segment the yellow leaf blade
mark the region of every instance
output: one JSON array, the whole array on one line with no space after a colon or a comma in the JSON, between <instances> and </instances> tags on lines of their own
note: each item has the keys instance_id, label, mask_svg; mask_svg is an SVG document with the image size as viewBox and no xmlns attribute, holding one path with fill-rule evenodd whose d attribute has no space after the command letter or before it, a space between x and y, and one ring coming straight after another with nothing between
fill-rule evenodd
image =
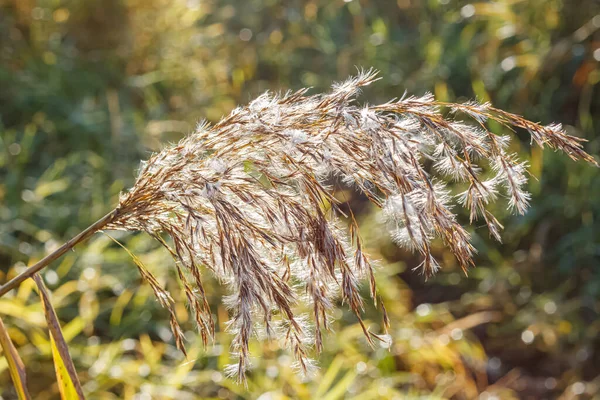
<instances>
[{"instance_id":1,"label":"yellow leaf blade","mask_svg":"<svg viewBox=\"0 0 600 400\"><path fill-rule=\"evenodd\" d=\"M31 398L27 390L26 383L26 374L24 365L0 317L0 343L7 361L10 374L18 395L19 400L30 400Z\"/></svg>"},{"instance_id":2,"label":"yellow leaf blade","mask_svg":"<svg viewBox=\"0 0 600 400\"><path fill-rule=\"evenodd\" d=\"M50 302L48 293L42 280L37 273L33 277L38 287L46 319L50 333L51 348L55 367L59 390L63 400L70 400L74 399L83 400L85 399L82 388L76 373L74 365L71 358L56 314Z\"/></svg>"}]
</instances>

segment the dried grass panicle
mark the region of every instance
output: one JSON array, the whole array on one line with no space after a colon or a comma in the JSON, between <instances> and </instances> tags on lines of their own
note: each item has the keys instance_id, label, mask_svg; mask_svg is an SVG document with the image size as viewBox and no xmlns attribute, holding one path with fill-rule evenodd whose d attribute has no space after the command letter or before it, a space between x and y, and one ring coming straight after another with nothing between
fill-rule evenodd
<instances>
[{"instance_id":1,"label":"dried grass panicle","mask_svg":"<svg viewBox=\"0 0 600 400\"><path fill-rule=\"evenodd\" d=\"M226 302L231 312L230 330L235 334L233 349L240 361L229 369L242 380L249 365L248 341L261 330L267 336L282 338L291 349L301 370L309 370L308 347L322 348L322 329L327 329L338 292L358 318L369 341L386 338L371 333L360 318L364 303L359 293L360 279L369 279L371 298L377 298L372 266L363 249L353 217L349 236L340 222L341 209L326 182L333 176L355 186L385 213L394 241L421 254L423 262L417 268L428 277L441 268L431 251L431 242L439 237L453 253L464 270L473 265L474 250L467 230L458 222L451 206L456 200L470 210L471 221L481 217L498 240L502 226L486 207L501 195L507 195L509 207L519 213L526 211L530 197L524 188L527 178L526 164L508 151L510 137L493 135L486 127L487 119L529 131L535 143L564 151L574 159L595 160L581 149L581 139L569 136L558 125L542 126L482 103L452 104L436 102L432 95L405 97L378 106L358 106L354 101L361 88L377 80L375 71L367 71L333 87L330 93L307 96L306 89L281 95L263 94L245 107L239 107L215 125L200 124L192 134L143 163L135 186L121 197L117 215L108 228L147 231L171 252L185 293L205 343L213 333L214 325L202 282L199 266L207 267L232 290ZM308 328L308 320L294 312L297 301L306 301L312 308L312 328ZM151 283L165 307L172 308L172 301L141 266L143 277ZM459 195L451 193L445 182L451 180L464 182L468 188ZM179 346L183 346L181 331L173 317L172 322ZM471 125L447 115L462 114L474 121Z\"/></svg>"}]
</instances>

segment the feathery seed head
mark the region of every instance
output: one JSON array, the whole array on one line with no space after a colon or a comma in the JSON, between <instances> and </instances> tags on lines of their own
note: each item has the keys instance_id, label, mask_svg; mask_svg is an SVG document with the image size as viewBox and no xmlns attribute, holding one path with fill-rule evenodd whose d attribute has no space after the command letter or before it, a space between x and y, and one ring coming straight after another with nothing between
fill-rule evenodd
<instances>
[{"instance_id":1,"label":"feathery seed head","mask_svg":"<svg viewBox=\"0 0 600 400\"><path fill-rule=\"evenodd\" d=\"M471 221L482 217L497 240L502 227L487 207L501 195L507 195L509 207L523 214L531 197L524 189L527 178L526 164L507 152L509 137L492 134L484 124L490 120L529 131L535 143L566 151L570 157L596 163L582 148L580 139L567 135L559 125L542 126L492 107L489 103L451 104L436 102L430 93L422 97L406 97L380 105L359 107L353 104L360 88L376 81L376 72L369 70L334 86L330 93L307 96L306 89L277 96L265 93L246 106L238 108L215 125L200 123L194 133L142 163L135 186L121 197L117 216L110 228L145 231L161 243L174 258L177 271L204 342L213 334L214 325L204 290L200 265L210 270L229 286L231 294L225 301L231 312L229 328L235 336L232 349L240 360L227 370L242 379L250 363L248 341L262 329L268 338L275 332L291 350L300 369L307 371L314 366L308 358L309 341L319 351L322 346L322 328L327 329L335 298L341 294L341 300L355 313L370 344L375 339L387 343L387 336L372 334L360 319L364 304L358 292L361 279L368 278L373 299L377 297L372 265L364 250L353 217L349 235L340 226L341 209L326 183L331 176L353 185L383 210L395 241L421 254L423 262L415 268L429 277L441 267L432 254L431 243L436 237L445 243L465 270L474 263L470 236L451 210L453 199L470 210ZM139 266L142 277L150 283L162 305L169 309L177 345L183 349L183 336L174 315L172 298L160 287L150 272ZM313 308L312 324L295 313L295 305L303 299ZM448 179L465 183L469 188L453 198L445 184ZM441 109L472 118L472 125L443 116ZM483 171L493 176L484 178Z\"/></svg>"}]
</instances>

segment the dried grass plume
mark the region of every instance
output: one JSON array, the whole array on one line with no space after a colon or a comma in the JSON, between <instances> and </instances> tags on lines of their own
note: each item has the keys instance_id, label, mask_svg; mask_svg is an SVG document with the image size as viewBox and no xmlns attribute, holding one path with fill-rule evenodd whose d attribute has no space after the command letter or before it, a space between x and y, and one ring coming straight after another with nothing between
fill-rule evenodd
<instances>
[{"instance_id":1,"label":"dried grass plume","mask_svg":"<svg viewBox=\"0 0 600 400\"><path fill-rule=\"evenodd\" d=\"M327 329L337 296L355 313L369 341L387 339L370 332L361 319L363 300L359 294L360 281L367 278L372 299L378 302L372 265L363 248L355 221L350 214L350 230L340 221L343 213L328 184L333 177L357 188L383 211L395 243L418 252L423 259L417 270L430 277L441 267L430 251L432 240L439 239L451 250L464 270L473 265L474 251L468 231L458 222L452 205L459 203L470 211L470 220L483 219L493 237L499 240L502 226L488 209L489 204L506 195L509 208L524 214L531 196L526 191L527 165L508 151L510 137L493 135L486 127L487 120L527 130L537 144L566 152L571 158L596 163L593 158L582 150L581 139L567 135L560 125L542 126L484 103L449 104L435 101L432 95L406 97L383 104L359 106L354 102L361 88L377 80L374 71L367 71L334 86L328 94L306 95L306 89L281 95L264 94L246 106L238 108L215 125L200 124L192 134L143 163L134 187L125 194L102 228L147 232L170 252L202 337L206 343L215 329L202 281L201 266L211 270L231 291L225 301L231 312L230 330L235 336L233 347L239 361L228 371L242 379L249 365L249 339L256 334L282 339L293 353L299 368L305 372L312 366L307 349L312 346L321 351L323 329ZM173 310L173 300L137 259L143 278L151 285L161 304L171 311L171 323L178 347L184 350L184 339ZM305 316L295 314L295 306L299 301L309 304L313 313L310 324ZM467 189L459 194L450 192L447 181L462 181Z\"/></svg>"}]
</instances>

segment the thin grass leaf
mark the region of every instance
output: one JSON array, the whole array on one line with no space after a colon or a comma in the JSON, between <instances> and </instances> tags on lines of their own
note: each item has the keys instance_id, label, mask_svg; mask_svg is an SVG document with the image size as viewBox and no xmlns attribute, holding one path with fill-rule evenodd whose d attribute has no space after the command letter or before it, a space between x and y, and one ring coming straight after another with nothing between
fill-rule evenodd
<instances>
[{"instance_id":1,"label":"thin grass leaf","mask_svg":"<svg viewBox=\"0 0 600 400\"><path fill-rule=\"evenodd\" d=\"M27 389L27 379L24 365L3 323L0 317L0 343L7 361L10 374L19 399L20 400L30 400L31 398Z\"/></svg>"},{"instance_id":2,"label":"thin grass leaf","mask_svg":"<svg viewBox=\"0 0 600 400\"><path fill-rule=\"evenodd\" d=\"M342 378L340 380L322 399L325 400L335 400L343 398L346 395L349 388L352 384L357 375L355 371L351 370Z\"/></svg>"},{"instance_id":3,"label":"thin grass leaf","mask_svg":"<svg viewBox=\"0 0 600 400\"><path fill-rule=\"evenodd\" d=\"M342 356L336 356L333 360L327 369L324 375L320 380L320 382L315 393L315 398L322 398L325 393L329 391L332 387L333 383L339 372L343 366L344 360Z\"/></svg>"},{"instance_id":4,"label":"thin grass leaf","mask_svg":"<svg viewBox=\"0 0 600 400\"><path fill-rule=\"evenodd\" d=\"M55 311L50 301L48 292L39 274L35 274L33 278L38 288L50 334L50 341L57 379L58 387L61 395L61 399L66 400L78 399L83 400L85 399L81 385L72 360L68 350L68 346L65 340Z\"/></svg>"}]
</instances>

